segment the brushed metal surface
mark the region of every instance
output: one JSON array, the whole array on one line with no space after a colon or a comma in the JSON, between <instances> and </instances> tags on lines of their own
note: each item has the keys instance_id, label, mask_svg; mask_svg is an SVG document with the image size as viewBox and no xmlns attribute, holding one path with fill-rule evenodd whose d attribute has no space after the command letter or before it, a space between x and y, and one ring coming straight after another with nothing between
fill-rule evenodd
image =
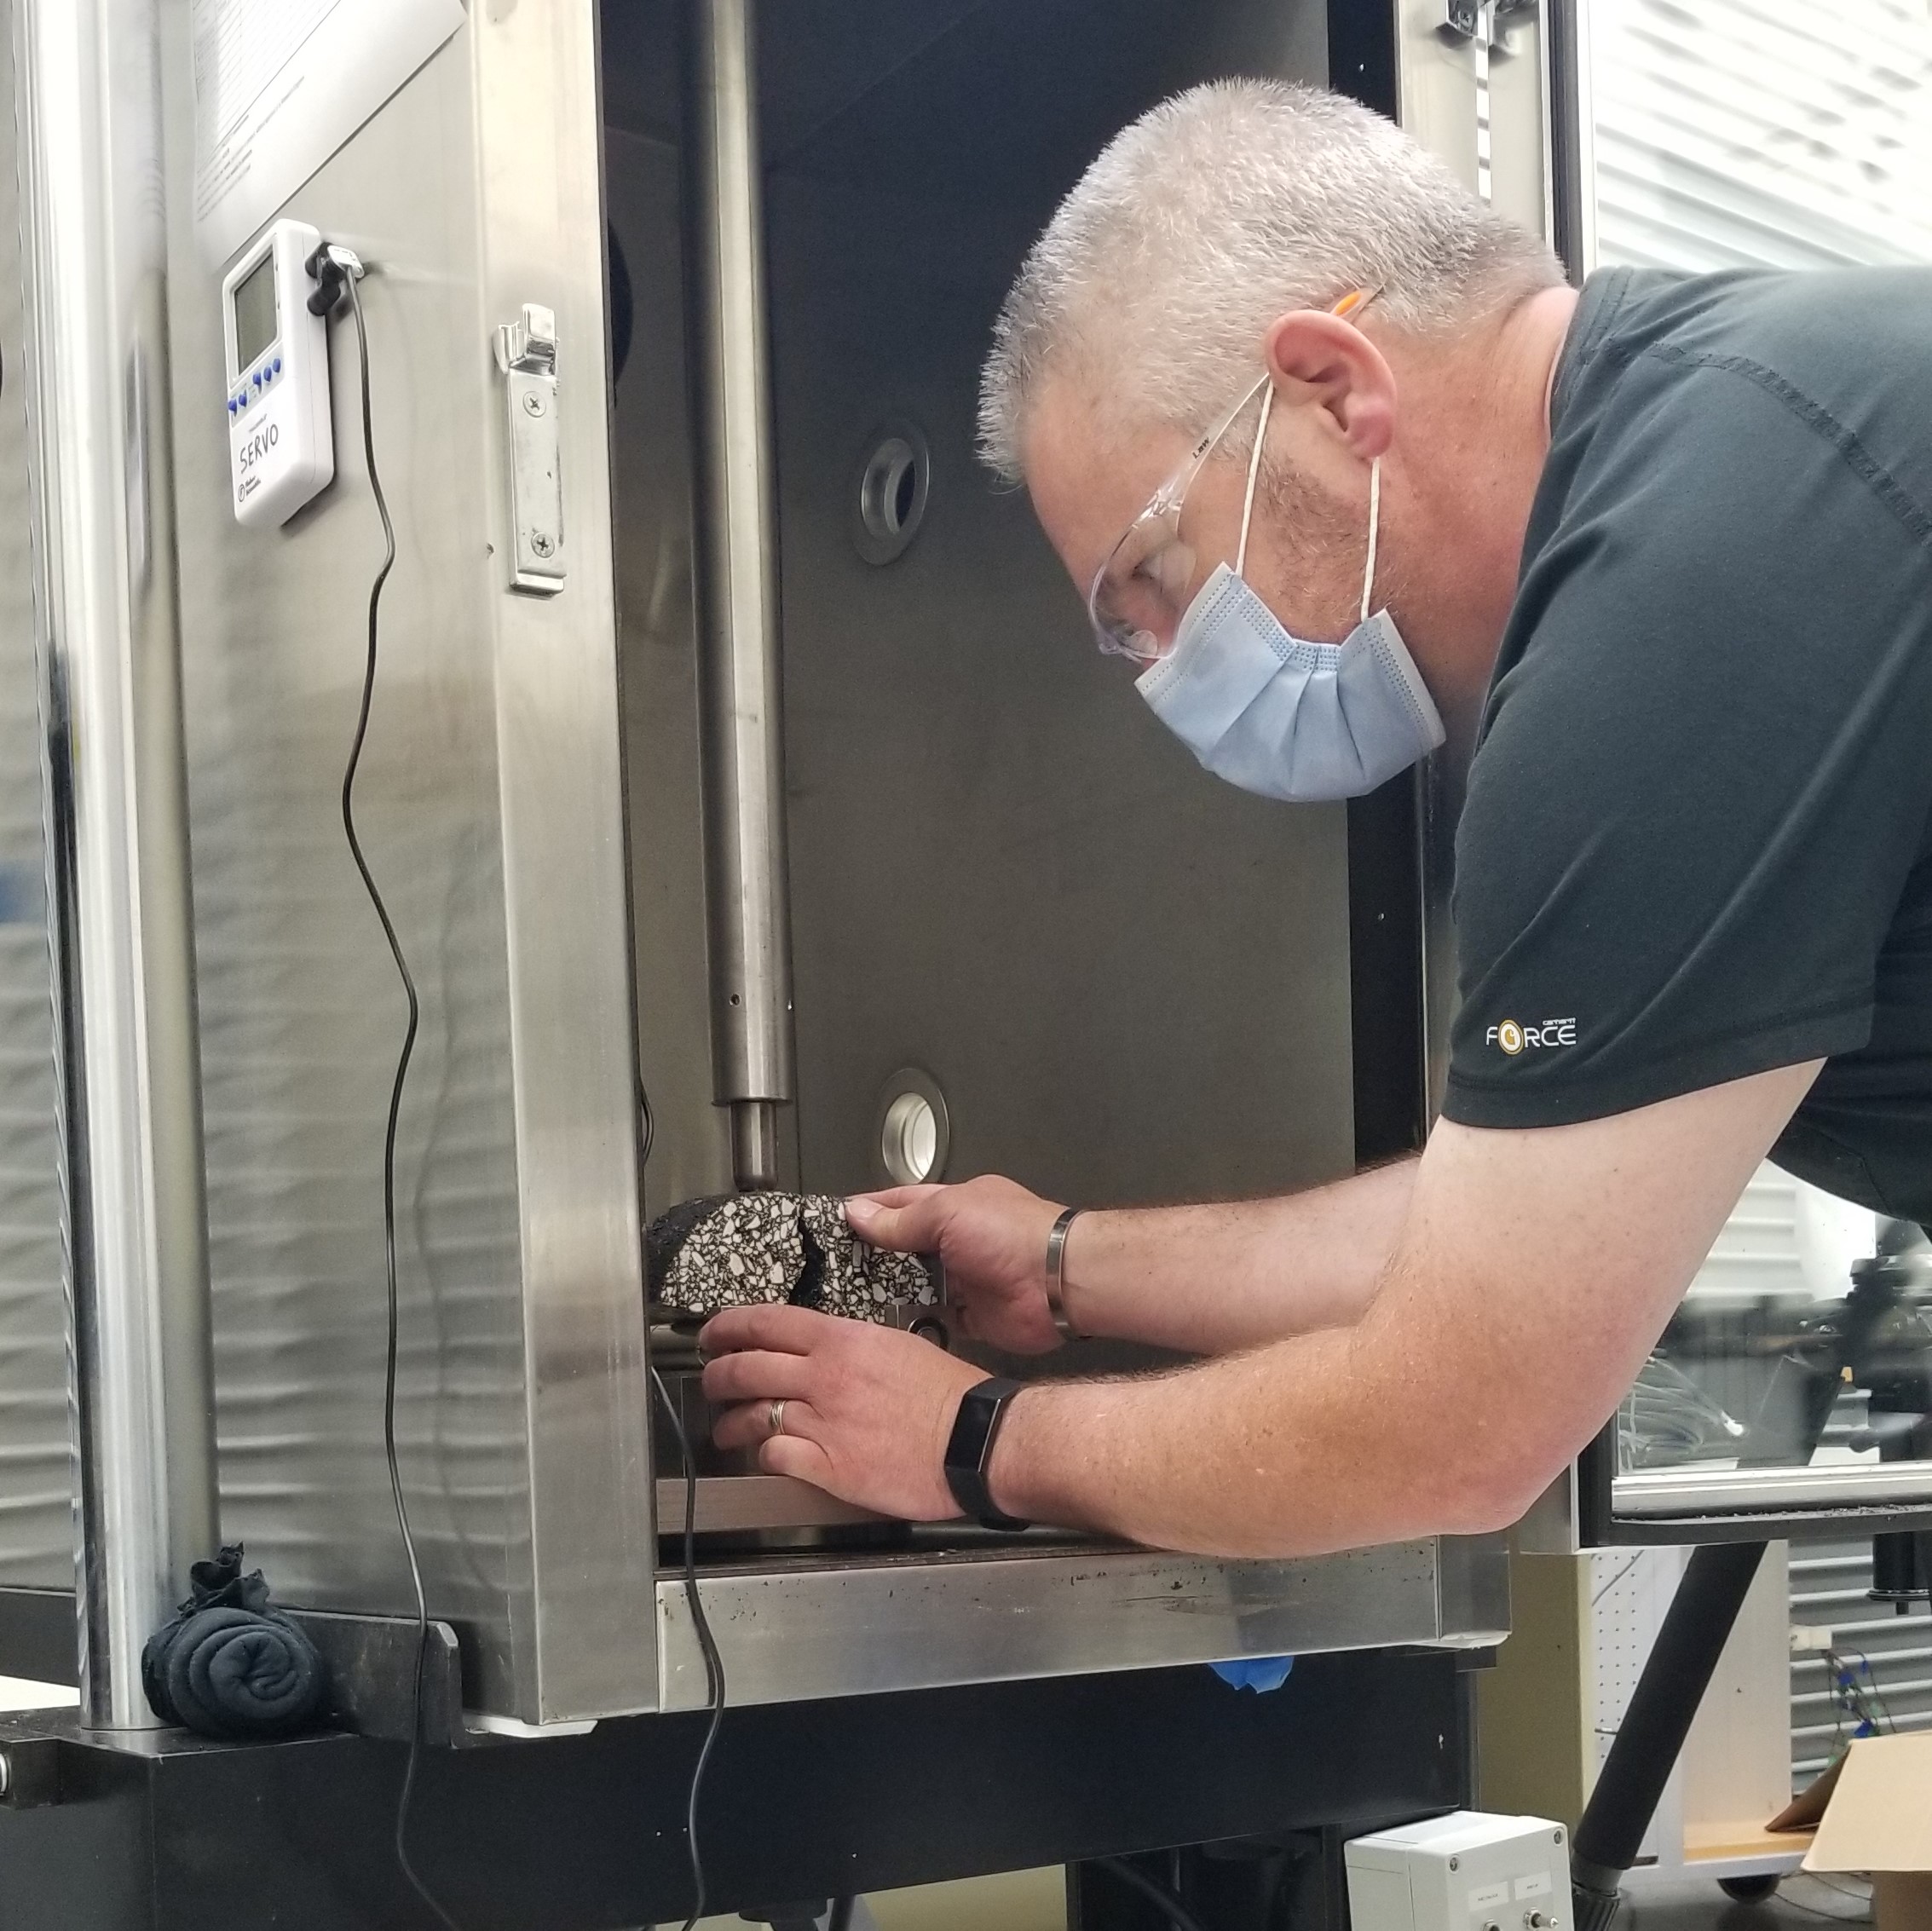
<instances>
[{"instance_id":1,"label":"brushed metal surface","mask_svg":"<svg viewBox=\"0 0 1932 1931\"><path fill-rule=\"evenodd\" d=\"M0 1582L11 1588L72 1590L74 1566L59 1144L55 1108L51 978L48 943L26 417L22 383L0 378ZM0 372L19 372L23 359L16 167L0 164ZM0 155L15 153L13 36L10 19L0 29ZM61 1628L68 1671L73 1669L72 1608Z\"/></svg>"},{"instance_id":2,"label":"brushed metal surface","mask_svg":"<svg viewBox=\"0 0 1932 1931\"><path fill-rule=\"evenodd\" d=\"M71 1330L83 1721L123 1729L157 1726L141 1683L141 1646L187 1591L188 1565L211 1550L216 1518L207 1270L172 503L157 0L18 0L14 14L36 594Z\"/></svg>"},{"instance_id":3,"label":"brushed metal surface","mask_svg":"<svg viewBox=\"0 0 1932 1931\"><path fill-rule=\"evenodd\" d=\"M747 1704L977 1682L1411 1644L1485 1647L1507 1630L1479 1611L1494 1604L1495 1588L1445 1588L1438 1544L1422 1542L1296 1563L1216 1563L1135 1552L916 1558L843 1567L752 1570L704 1577L699 1591L724 1657L730 1703ZM706 1680L682 1582L666 1578L657 1588L664 1709L703 1707ZM1500 1550L1478 1558L1507 1575Z\"/></svg>"},{"instance_id":4,"label":"brushed metal surface","mask_svg":"<svg viewBox=\"0 0 1932 1931\"><path fill-rule=\"evenodd\" d=\"M486 13L476 26L483 300L493 314L510 314L532 298L555 310L573 372L559 394L564 512L571 529L572 586L557 599L498 598L494 672L516 1133L522 1285L523 1446L531 1475L530 1628L520 1636L515 1715L539 1724L650 1708L656 1679L648 1610L656 1554L648 1405L633 1019L613 567L597 20L591 7L554 1ZM488 499L502 518L504 445L486 445L498 485ZM510 534L499 519L487 534L501 548Z\"/></svg>"},{"instance_id":5,"label":"brushed metal surface","mask_svg":"<svg viewBox=\"0 0 1932 1931\"><path fill-rule=\"evenodd\" d=\"M734 1174L740 1186L774 1186L781 1175L774 1107L794 1098L774 463L753 0L689 0L685 25L684 149L687 331L693 398L698 642L705 775L704 821L709 902L714 1098L734 1112Z\"/></svg>"},{"instance_id":6,"label":"brushed metal surface","mask_svg":"<svg viewBox=\"0 0 1932 1931\"><path fill-rule=\"evenodd\" d=\"M632 268L635 318L631 354L613 399L611 439L620 627L640 1074L655 1127L644 1180L649 1211L730 1189L734 1176L728 1112L714 1104L710 974L700 936L707 931L692 539L692 512L678 153L672 140L646 139L614 129L607 135L607 211ZM675 46L667 17L652 49L656 62L670 62ZM634 26L637 17L626 10L613 19Z\"/></svg>"},{"instance_id":7,"label":"brushed metal surface","mask_svg":"<svg viewBox=\"0 0 1932 1931\"><path fill-rule=\"evenodd\" d=\"M378 457L398 524L399 560L384 596L381 669L358 804L364 839L423 990L424 1017L401 1133L401 1457L434 1615L463 1628L478 1708L538 1723L647 1708L654 1699L652 1484L645 1412L633 1060L612 581L594 9L562 0L472 10L469 22L286 207L366 260ZM343 845L336 799L360 677L366 597L380 540L358 449L355 359L338 337L332 371L340 455L336 484L279 533L240 530L227 510L216 277L199 264L186 215L170 210L199 965L202 990L224 1532L245 1539L284 1600L309 1608L396 1614L409 1595L382 1458L381 1126L403 1018L400 992ZM569 583L553 597L511 591L507 434L492 336L530 303L555 311ZM193 81L186 5L176 0L166 72L171 171L190 168Z\"/></svg>"},{"instance_id":8,"label":"brushed metal surface","mask_svg":"<svg viewBox=\"0 0 1932 1931\"><path fill-rule=\"evenodd\" d=\"M1481 1536L1444 1536L1436 1542L1439 1613L1444 1631L1458 1633L1459 1640L1470 1643L1502 1640L1510 1629L1509 1535L1503 1533Z\"/></svg>"},{"instance_id":9,"label":"brushed metal surface","mask_svg":"<svg viewBox=\"0 0 1932 1931\"><path fill-rule=\"evenodd\" d=\"M885 1519L840 1501L810 1484L787 1478L761 1475L700 1476L697 1484L696 1525L700 1533L759 1530L776 1528L820 1527L879 1523ZM660 1535L681 1535L686 1523L686 1484L681 1479L659 1478L656 1485L657 1524Z\"/></svg>"}]
</instances>

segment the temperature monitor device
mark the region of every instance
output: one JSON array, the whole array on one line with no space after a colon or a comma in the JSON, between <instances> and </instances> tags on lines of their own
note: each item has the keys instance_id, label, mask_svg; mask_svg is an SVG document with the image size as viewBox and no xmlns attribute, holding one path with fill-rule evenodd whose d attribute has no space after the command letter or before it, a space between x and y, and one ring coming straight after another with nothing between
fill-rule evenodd
<instances>
[{"instance_id":1,"label":"temperature monitor device","mask_svg":"<svg viewBox=\"0 0 1932 1931\"><path fill-rule=\"evenodd\" d=\"M280 526L332 480L334 467L326 317L311 312L308 303L319 285L306 267L322 239L315 228L283 219L270 225L223 279L222 298L233 494L235 516L243 525Z\"/></svg>"}]
</instances>

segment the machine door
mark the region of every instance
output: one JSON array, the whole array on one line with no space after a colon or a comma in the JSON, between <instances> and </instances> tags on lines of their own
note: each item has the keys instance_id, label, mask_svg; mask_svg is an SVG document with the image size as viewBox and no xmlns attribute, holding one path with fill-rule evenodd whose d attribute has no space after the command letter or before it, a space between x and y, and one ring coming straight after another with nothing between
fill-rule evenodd
<instances>
[{"instance_id":1,"label":"machine door","mask_svg":"<svg viewBox=\"0 0 1932 1931\"><path fill-rule=\"evenodd\" d=\"M1752 267L1789 268L1932 262L1932 221L1921 193L1932 141L1932 18L1900 0L1854 0L1826 14L1786 0L1713 0L1690 10L1664 0L1562 0L1463 5L1402 7L1403 119L1474 186L1548 233L1576 280L1615 264L1695 272ZM1855 1210L1767 1165L1751 1182L1619 1415L1527 1525L1537 1546L1873 1532L1876 1594L1907 1601L1932 1577L1932 1252L1920 1230ZM1448 954L1446 837L1460 790L1453 763L1432 781L1437 810L1428 848L1432 959ZM1439 1079L1449 980L1438 970L1431 984L1432 1071Z\"/></svg>"},{"instance_id":2,"label":"machine door","mask_svg":"<svg viewBox=\"0 0 1932 1931\"><path fill-rule=\"evenodd\" d=\"M170 143L170 321L222 1523L292 1605L322 1611L408 1615L413 1597L384 1466L384 1127L407 1015L395 968L344 842L340 796L369 644L370 599L384 538L363 445L362 380L396 546L379 606L379 662L355 795L360 837L415 981L421 1016L396 1121L399 1459L430 1611L464 1631L465 1698L483 1715L533 1725L589 1720L655 1704L654 1584L611 533L596 9L572 0L486 8L407 0L375 26L201 0L171 11L163 75ZM366 265L366 378L351 317L329 325L335 480L283 520L237 516L230 421L268 420L296 377L270 354L258 402L244 283L277 221L355 251Z\"/></svg>"}]
</instances>

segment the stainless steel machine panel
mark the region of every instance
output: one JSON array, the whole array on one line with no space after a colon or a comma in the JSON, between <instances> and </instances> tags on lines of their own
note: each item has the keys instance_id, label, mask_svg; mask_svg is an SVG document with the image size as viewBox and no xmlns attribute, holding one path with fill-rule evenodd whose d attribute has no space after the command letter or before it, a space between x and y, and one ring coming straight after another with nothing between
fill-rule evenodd
<instances>
[{"instance_id":1,"label":"stainless steel machine panel","mask_svg":"<svg viewBox=\"0 0 1932 1931\"><path fill-rule=\"evenodd\" d=\"M73 1536L54 1058L35 663L24 385L10 378L0 389L0 1586L69 1588L74 1582ZM22 365L17 170L0 166L0 366L12 378ZM14 100L10 8L0 9L0 151L14 152Z\"/></svg>"},{"instance_id":2,"label":"stainless steel machine panel","mask_svg":"<svg viewBox=\"0 0 1932 1931\"><path fill-rule=\"evenodd\" d=\"M422 989L424 1020L402 1112L399 1170L402 1319L398 1438L433 1612L462 1626L477 1707L535 1721L648 1708L654 1698L651 1503L636 1187L635 1093L608 543L607 405L593 17L585 6L481 10L286 207L366 258L378 445L401 552L384 597L381 671L357 804L362 835ZM411 1600L383 1458L382 1127L405 1013L401 989L344 844L338 796L362 671L368 586L382 548L360 451L354 331L338 324L332 344L337 482L281 530L243 531L230 514L216 268L200 260L187 192L170 197L174 374L223 1521L290 1600L318 1607L404 1611ZM505 401L492 339L530 303L555 310L568 583L550 598L510 590ZM191 181L193 80L185 4L175 9L168 79L171 182Z\"/></svg>"},{"instance_id":3,"label":"stainless steel machine panel","mask_svg":"<svg viewBox=\"0 0 1932 1931\"><path fill-rule=\"evenodd\" d=\"M1508 1631L1508 1554L1502 1538L1411 1542L1300 1563L1217 1563L1139 1551L1055 1551L717 1575L700 1586L735 1700L755 1703L1020 1678L1416 1644L1472 1648L1498 1642ZM701 1708L706 1690L704 1663L681 1583L659 1584L664 1709Z\"/></svg>"}]
</instances>

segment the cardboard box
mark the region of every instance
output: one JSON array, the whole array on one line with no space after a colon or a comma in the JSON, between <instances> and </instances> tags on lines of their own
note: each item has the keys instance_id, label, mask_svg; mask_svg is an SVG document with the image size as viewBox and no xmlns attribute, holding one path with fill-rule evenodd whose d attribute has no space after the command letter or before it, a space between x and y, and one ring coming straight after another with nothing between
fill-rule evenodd
<instances>
[{"instance_id":1,"label":"cardboard box","mask_svg":"<svg viewBox=\"0 0 1932 1931\"><path fill-rule=\"evenodd\" d=\"M1870 1874L1873 1881L1876 1931L1932 1931L1932 1732L1862 1738L1852 1744L1802 1868L1819 1872Z\"/></svg>"}]
</instances>

